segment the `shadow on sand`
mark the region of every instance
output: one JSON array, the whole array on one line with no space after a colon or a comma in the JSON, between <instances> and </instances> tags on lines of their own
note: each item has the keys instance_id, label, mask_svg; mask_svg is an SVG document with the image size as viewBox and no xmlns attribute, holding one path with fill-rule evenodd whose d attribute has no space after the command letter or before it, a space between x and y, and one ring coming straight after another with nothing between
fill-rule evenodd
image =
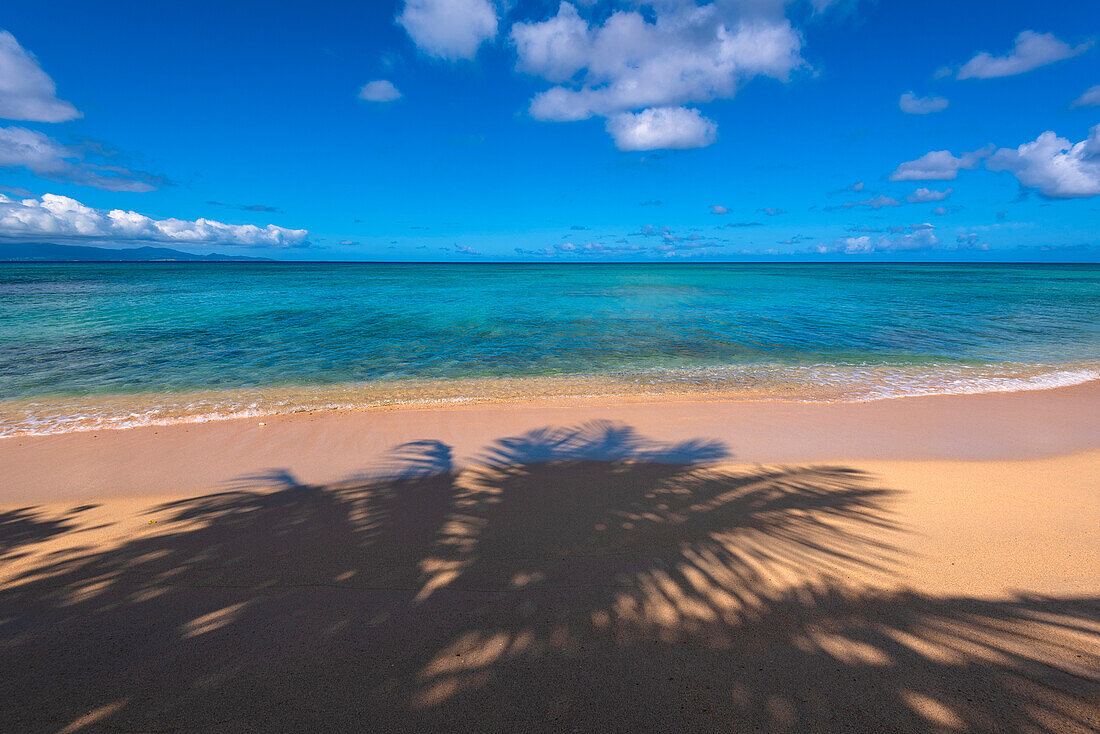
<instances>
[{"instance_id":1,"label":"shadow on sand","mask_svg":"<svg viewBox=\"0 0 1100 734\"><path fill-rule=\"evenodd\" d=\"M1087 730L1097 725L1100 605L1097 599L1022 598L994 601L875 592L859 581L889 572L895 561L889 491L861 472L838 466L790 466L734 471L715 468L726 447L706 441L669 445L647 440L625 425L597 423L571 428L545 429L488 446L473 468L457 471L448 445L422 440L395 448L390 464L369 476L330 486L305 486L285 470L243 479L230 491L159 506L157 530L103 551L78 550L50 558L0 589L0 731L316 730L543 730L1002 731ZM44 519L27 510L0 516L0 546L8 555L70 527L68 518Z\"/></svg>"}]
</instances>

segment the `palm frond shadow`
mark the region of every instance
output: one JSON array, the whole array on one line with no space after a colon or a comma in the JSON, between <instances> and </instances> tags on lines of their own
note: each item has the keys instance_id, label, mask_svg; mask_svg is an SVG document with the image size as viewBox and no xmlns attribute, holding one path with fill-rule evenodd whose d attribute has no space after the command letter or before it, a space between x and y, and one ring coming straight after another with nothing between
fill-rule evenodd
<instances>
[{"instance_id":1,"label":"palm frond shadow","mask_svg":"<svg viewBox=\"0 0 1100 734\"><path fill-rule=\"evenodd\" d=\"M22 555L19 549L23 546L43 541L72 530L74 525L71 518L92 507L82 506L73 508L69 513L69 517L58 518L49 516L38 508L31 506L0 512L0 560L11 560Z\"/></svg>"},{"instance_id":2,"label":"palm frond shadow","mask_svg":"<svg viewBox=\"0 0 1100 734\"><path fill-rule=\"evenodd\" d=\"M130 729L300 730L326 727L417 730L447 727L483 730L752 728L768 731L879 729L1086 730L1097 717L1100 622L1097 599L1022 598L994 601L875 591L862 580L890 576L898 557L892 540L901 532L888 510L893 492L863 473L841 466L782 466L731 471L714 465L730 453L716 442L657 443L620 424L594 423L502 439L460 469L448 445L431 439L404 444L369 474L333 485L311 486L283 469L241 479L223 492L156 507L157 533L126 540L115 548L50 557L0 589L0 731L47 731L75 724ZM46 536L13 534L13 552ZM51 527L65 533L66 518Z\"/></svg>"}]
</instances>

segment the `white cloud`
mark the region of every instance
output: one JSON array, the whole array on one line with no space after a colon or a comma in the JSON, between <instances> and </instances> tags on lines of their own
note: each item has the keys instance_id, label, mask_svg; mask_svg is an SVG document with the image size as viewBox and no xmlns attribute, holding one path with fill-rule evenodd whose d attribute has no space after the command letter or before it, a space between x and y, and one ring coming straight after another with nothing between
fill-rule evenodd
<instances>
[{"instance_id":1,"label":"white cloud","mask_svg":"<svg viewBox=\"0 0 1100 734\"><path fill-rule=\"evenodd\" d=\"M541 23L517 23L511 33L518 55L517 68L558 83L584 71L578 84L554 87L535 96L530 108L531 114L541 120L568 121L649 107L672 106L734 96L741 81L760 75L786 80L791 71L804 63L800 55L801 37L785 18L738 17L711 4L699 7L691 3L658 5L651 23L638 11L616 11L599 26L589 27L572 4L562 3L557 16Z\"/></svg>"},{"instance_id":2,"label":"white cloud","mask_svg":"<svg viewBox=\"0 0 1100 734\"><path fill-rule=\"evenodd\" d=\"M672 108L734 96L743 83L758 75L786 81L794 70L805 64L801 56L802 36L783 15L784 1L776 0L738 4L725 2L697 5L694 0L651 4L649 13L631 9L618 10L589 23L573 3L562 2L555 16L540 22L526 22L513 24L510 36L517 53L516 69L558 84L535 95L528 110L534 118L547 121L577 121L595 116L611 118L641 109Z\"/></svg>"},{"instance_id":3,"label":"white cloud","mask_svg":"<svg viewBox=\"0 0 1100 734\"><path fill-rule=\"evenodd\" d=\"M61 122L71 120L82 116L73 105L56 97L56 88L54 82L41 68L34 57L22 48L12 34L6 31L0 31L0 118L41 122Z\"/></svg>"},{"instance_id":4,"label":"white cloud","mask_svg":"<svg viewBox=\"0 0 1100 734\"><path fill-rule=\"evenodd\" d=\"M450 61L462 59L473 59L482 43L495 37L497 33L498 21L495 6L488 0L405 0L404 7L397 20L406 30L418 48L429 55Z\"/></svg>"},{"instance_id":5,"label":"white cloud","mask_svg":"<svg viewBox=\"0 0 1100 734\"><path fill-rule=\"evenodd\" d=\"M910 203L923 203L943 201L954 191L950 187L944 191L933 190L921 187L917 189L905 199Z\"/></svg>"},{"instance_id":6,"label":"white cloud","mask_svg":"<svg viewBox=\"0 0 1100 734\"><path fill-rule=\"evenodd\" d=\"M556 82L567 80L588 64L592 45L588 24L573 5L563 1L556 16L540 23L517 23L512 26L511 38L518 54L517 69Z\"/></svg>"},{"instance_id":7,"label":"white cloud","mask_svg":"<svg viewBox=\"0 0 1100 734\"><path fill-rule=\"evenodd\" d=\"M1100 85L1096 85L1088 89L1072 103L1071 108L1083 107L1100 106Z\"/></svg>"},{"instance_id":8,"label":"white cloud","mask_svg":"<svg viewBox=\"0 0 1100 734\"><path fill-rule=\"evenodd\" d=\"M830 244L822 244L814 247L814 251L820 254L850 254L855 255L888 252L920 251L934 249L940 242L932 225L926 223L912 227L912 231L906 234L873 236L867 235L841 238Z\"/></svg>"},{"instance_id":9,"label":"white cloud","mask_svg":"<svg viewBox=\"0 0 1100 734\"><path fill-rule=\"evenodd\" d=\"M375 80L364 85L359 92L359 98L367 101L380 102L388 102L396 100L402 96L398 89L388 80Z\"/></svg>"},{"instance_id":10,"label":"white cloud","mask_svg":"<svg viewBox=\"0 0 1100 734\"><path fill-rule=\"evenodd\" d=\"M302 229L293 230L275 226L233 225L207 219L190 221L171 218L156 220L136 212L117 209L106 211L86 206L72 198L46 193L41 199L29 198L19 201L0 194L0 237L24 239L28 238L107 240L112 241L173 243L183 245L223 245L273 247L299 246L305 243L309 231Z\"/></svg>"},{"instance_id":11,"label":"white cloud","mask_svg":"<svg viewBox=\"0 0 1100 734\"><path fill-rule=\"evenodd\" d=\"M895 207L900 205L900 202L893 198L884 195L880 195L866 200L855 202L845 202L841 207L848 208L864 206L877 210L884 207Z\"/></svg>"},{"instance_id":12,"label":"white cloud","mask_svg":"<svg viewBox=\"0 0 1100 734\"><path fill-rule=\"evenodd\" d=\"M663 107L646 109L638 113L623 112L612 116L608 121L606 127L618 148L625 151L639 151L659 149L684 149L702 147L712 144L716 137L716 123L702 116L697 109L679 107Z\"/></svg>"},{"instance_id":13,"label":"white cloud","mask_svg":"<svg viewBox=\"0 0 1100 734\"><path fill-rule=\"evenodd\" d=\"M515 252L520 255L548 258L599 258L633 256L691 257L710 254L727 245L719 242L674 236L667 227L658 228L647 224L638 235L659 237L661 242L649 246L630 244L624 239L618 240L616 244L607 244L599 242L576 243L570 242L558 243L551 246L536 249L514 248Z\"/></svg>"},{"instance_id":14,"label":"white cloud","mask_svg":"<svg viewBox=\"0 0 1100 734\"><path fill-rule=\"evenodd\" d=\"M704 242L690 242L664 243L656 245L652 248L653 252L668 257L689 257L703 254L707 251L713 252L715 250L727 246L723 243L719 243L706 241Z\"/></svg>"},{"instance_id":15,"label":"white cloud","mask_svg":"<svg viewBox=\"0 0 1100 734\"><path fill-rule=\"evenodd\" d=\"M899 100L899 106L902 111L909 114L928 114L937 112L946 109L949 103L947 99L942 97L918 97L912 91L902 94Z\"/></svg>"},{"instance_id":16,"label":"white cloud","mask_svg":"<svg viewBox=\"0 0 1100 734\"><path fill-rule=\"evenodd\" d=\"M1037 139L1014 148L1002 148L994 151L992 146L958 156L946 151L933 151L916 160L901 164L889 178L893 181L920 180L955 180L960 169L973 169L985 158L985 168L994 171L1007 171L1013 174L1024 187L1037 189L1041 195L1050 198L1080 198L1100 195L1100 124L1091 128L1085 140L1075 143L1050 131L1043 132ZM940 192L919 189L908 199L913 202L915 197L944 193L944 198L952 191ZM942 199L921 198L922 201L937 201Z\"/></svg>"},{"instance_id":17,"label":"white cloud","mask_svg":"<svg viewBox=\"0 0 1100 734\"><path fill-rule=\"evenodd\" d=\"M1090 47L1091 43L1084 43L1074 47L1058 39L1051 33L1038 33L1028 30L1020 33L1015 40L1013 49L1005 56L994 56L987 52L980 52L960 68L957 74L958 79L984 79L1016 75L1062 60L1081 54Z\"/></svg>"},{"instance_id":18,"label":"white cloud","mask_svg":"<svg viewBox=\"0 0 1100 734\"><path fill-rule=\"evenodd\" d=\"M543 257L595 257L618 256L645 253L647 248L639 245L621 244L614 244L610 245L594 242L576 244L569 242L565 242L542 248L536 249L514 248L516 254Z\"/></svg>"},{"instance_id":19,"label":"white cloud","mask_svg":"<svg viewBox=\"0 0 1100 734\"><path fill-rule=\"evenodd\" d=\"M0 128L0 167L25 167L36 173L53 170L67 158L73 157L71 151L48 136L38 132L19 127Z\"/></svg>"},{"instance_id":20,"label":"white cloud","mask_svg":"<svg viewBox=\"0 0 1100 734\"><path fill-rule=\"evenodd\" d=\"M720 205L711 205L710 208L712 214L719 215L724 215L728 213L728 208Z\"/></svg>"},{"instance_id":21,"label":"white cloud","mask_svg":"<svg viewBox=\"0 0 1100 734\"><path fill-rule=\"evenodd\" d=\"M990 157L986 164L990 170L1011 172L1023 186L1037 189L1041 195L1051 198L1076 198L1100 195L1100 124L1090 129L1087 139L1076 144L1049 131L1043 132L1035 141L1021 145L1016 149L1004 148L1000 149Z\"/></svg>"},{"instance_id":22,"label":"white cloud","mask_svg":"<svg viewBox=\"0 0 1100 734\"><path fill-rule=\"evenodd\" d=\"M947 150L932 151L917 159L900 164L890 177L890 181L933 180L952 180L956 178L960 169L974 169L982 158L989 154L987 149L966 153L956 157Z\"/></svg>"},{"instance_id":23,"label":"white cloud","mask_svg":"<svg viewBox=\"0 0 1100 734\"><path fill-rule=\"evenodd\" d=\"M119 166L94 164L81 160L83 151L62 144L45 134L19 127L0 128L0 167L27 169L36 175L55 180L62 180L112 191L144 192L154 190L160 179L153 175Z\"/></svg>"}]
</instances>

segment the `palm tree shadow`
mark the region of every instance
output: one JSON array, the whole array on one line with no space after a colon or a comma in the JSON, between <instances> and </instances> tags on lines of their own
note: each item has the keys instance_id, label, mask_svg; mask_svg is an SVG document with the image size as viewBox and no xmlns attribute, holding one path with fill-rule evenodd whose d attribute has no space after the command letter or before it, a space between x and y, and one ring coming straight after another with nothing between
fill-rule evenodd
<instances>
[{"instance_id":1,"label":"palm tree shadow","mask_svg":"<svg viewBox=\"0 0 1100 734\"><path fill-rule=\"evenodd\" d=\"M95 506L89 505L73 507L65 517L53 517L35 507L26 507L0 512L0 560L10 561L25 555L20 547L44 541L52 537L71 531L76 526L72 518Z\"/></svg>"},{"instance_id":2,"label":"palm tree shadow","mask_svg":"<svg viewBox=\"0 0 1100 734\"><path fill-rule=\"evenodd\" d=\"M468 469L457 467L449 445L429 440L403 444L369 474L326 486L309 485L283 469L241 479L224 492L158 506L156 531L109 548L51 557L0 589L0 730L213 728L223 730L348 728L509 730L529 728L837 730L874 729L1068 730L1088 727L1097 714L1098 610L1096 599L943 599L871 590L861 580L890 573L896 559L890 491L865 474L841 466L795 466L732 470L715 465L729 450L711 441L662 444L617 423L534 430L487 446Z\"/></svg>"}]
</instances>

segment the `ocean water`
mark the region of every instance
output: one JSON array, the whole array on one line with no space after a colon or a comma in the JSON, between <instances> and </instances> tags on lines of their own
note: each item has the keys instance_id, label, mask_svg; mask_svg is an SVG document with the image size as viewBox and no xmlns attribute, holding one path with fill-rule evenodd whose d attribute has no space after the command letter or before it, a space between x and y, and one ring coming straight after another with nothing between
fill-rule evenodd
<instances>
[{"instance_id":1,"label":"ocean water","mask_svg":"<svg viewBox=\"0 0 1100 734\"><path fill-rule=\"evenodd\" d=\"M0 264L0 437L390 404L608 395L707 395L761 399L852 401L927 394L1037 389L1100 379L1100 265L704 264L589 265L129 263L125 264Z\"/></svg>"}]
</instances>

